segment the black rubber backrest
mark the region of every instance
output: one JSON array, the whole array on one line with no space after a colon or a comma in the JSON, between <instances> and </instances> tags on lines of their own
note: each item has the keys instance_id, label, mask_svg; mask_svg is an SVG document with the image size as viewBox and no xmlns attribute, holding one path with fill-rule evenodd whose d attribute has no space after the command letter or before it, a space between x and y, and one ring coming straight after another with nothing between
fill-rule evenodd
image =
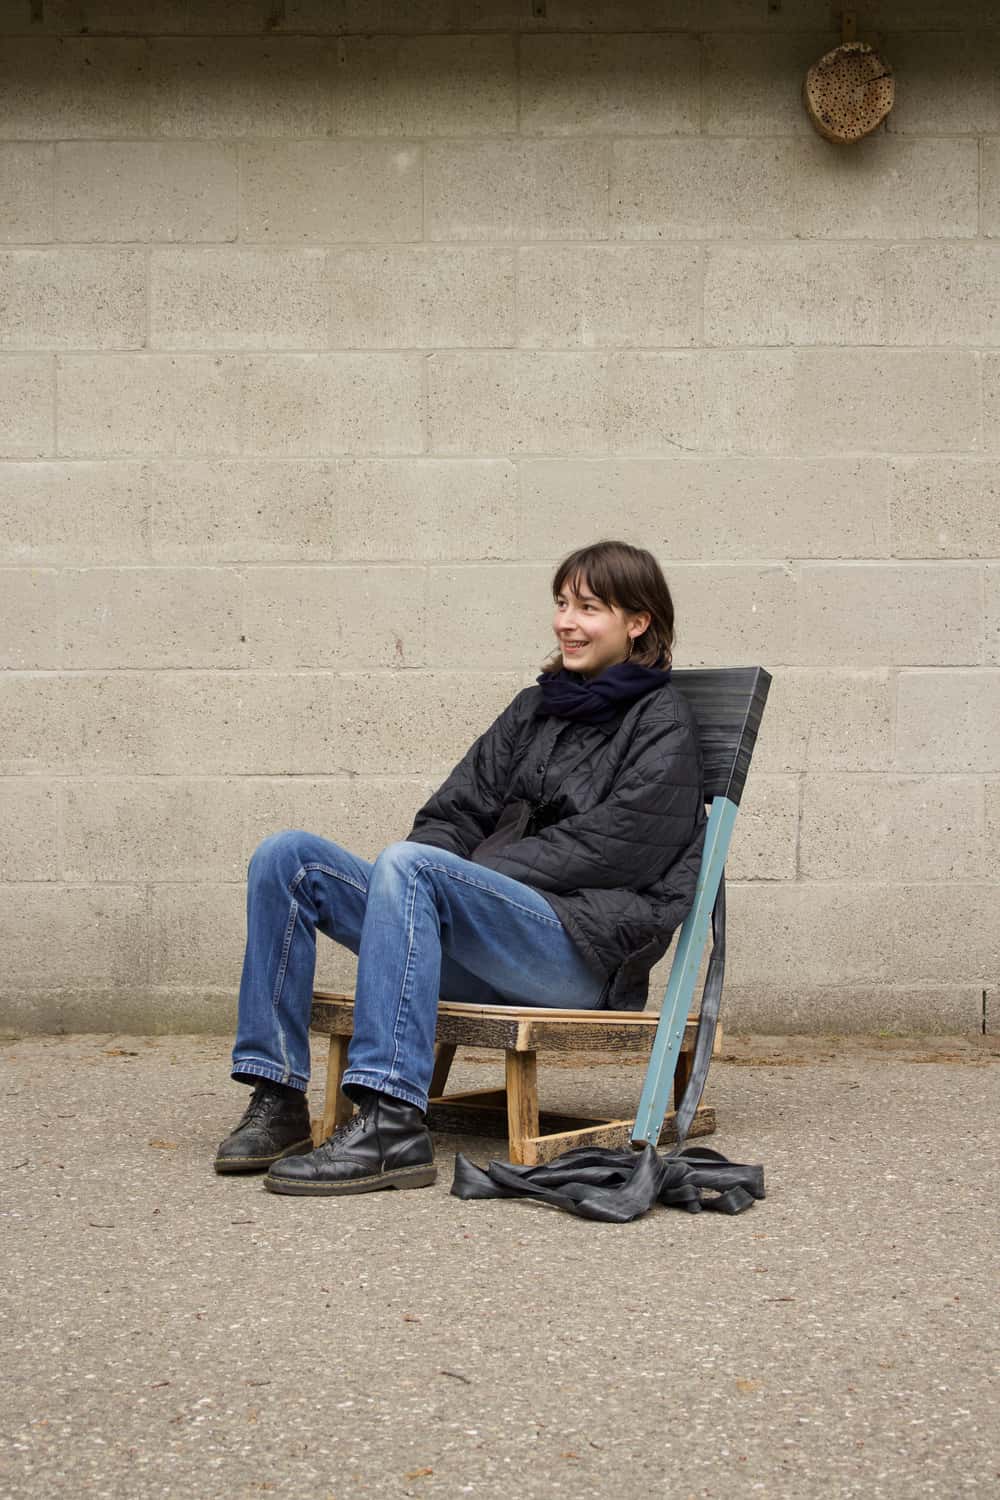
<instances>
[{"instance_id":1,"label":"black rubber backrest","mask_svg":"<svg viewBox=\"0 0 1000 1500\"><path fill-rule=\"evenodd\" d=\"M671 682L691 704L697 722L704 763L706 801L723 795L739 806L771 681L771 675L761 667L739 668L681 669L672 671Z\"/></svg>"}]
</instances>

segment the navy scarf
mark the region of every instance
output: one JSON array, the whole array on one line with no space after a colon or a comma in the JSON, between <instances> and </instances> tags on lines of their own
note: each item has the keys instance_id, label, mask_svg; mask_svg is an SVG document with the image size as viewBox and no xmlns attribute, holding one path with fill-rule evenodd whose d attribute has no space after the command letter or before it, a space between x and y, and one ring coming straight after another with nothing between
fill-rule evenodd
<instances>
[{"instance_id":1,"label":"navy scarf","mask_svg":"<svg viewBox=\"0 0 1000 1500\"><path fill-rule=\"evenodd\" d=\"M554 675L544 673L535 680L541 685L542 701L537 710L538 716L552 716L595 724L608 722L634 701L661 687L669 680L670 670L648 668L625 661L607 668L596 677L588 680L564 668Z\"/></svg>"}]
</instances>

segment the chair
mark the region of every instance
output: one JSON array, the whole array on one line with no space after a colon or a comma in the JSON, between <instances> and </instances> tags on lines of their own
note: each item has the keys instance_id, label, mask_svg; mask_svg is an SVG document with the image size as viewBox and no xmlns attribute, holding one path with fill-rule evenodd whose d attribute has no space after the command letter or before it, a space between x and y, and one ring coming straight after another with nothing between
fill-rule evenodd
<instances>
[{"instance_id":1,"label":"chair","mask_svg":"<svg viewBox=\"0 0 1000 1500\"><path fill-rule=\"evenodd\" d=\"M508 1160L528 1166L544 1162L575 1146L620 1147L707 1134L715 1130L715 1111L699 1104L717 1039L725 960L725 897L724 866L771 679L763 668L675 670L671 682L690 702L698 724L709 813L703 857L693 907L681 926L660 1014L440 1003L428 1122L432 1129L508 1137ZM541 1114L538 1103L537 1060L539 1053L565 1057L569 1053L604 1053L649 1060L635 1119ZM316 990L310 1029L330 1037L324 1113L313 1125L317 1143L350 1117L354 1106L340 1090L353 1025L353 997ZM505 1060L505 1086L445 1094L450 1067L458 1047L501 1049ZM712 945L700 1007L695 1015L688 1015L711 926ZM668 1112L672 1088L675 1108Z\"/></svg>"}]
</instances>

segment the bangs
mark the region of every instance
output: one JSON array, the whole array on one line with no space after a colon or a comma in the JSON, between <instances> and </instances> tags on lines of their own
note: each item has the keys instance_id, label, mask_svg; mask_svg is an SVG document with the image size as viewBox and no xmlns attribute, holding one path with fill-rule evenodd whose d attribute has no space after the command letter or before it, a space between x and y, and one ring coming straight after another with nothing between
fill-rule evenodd
<instances>
[{"instance_id":1,"label":"bangs","mask_svg":"<svg viewBox=\"0 0 1000 1500\"><path fill-rule=\"evenodd\" d=\"M614 596L612 570L606 555L595 548L584 548L565 559L557 572L553 582L553 597L567 589L578 596L585 592L591 594L611 609L620 603Z\"/></svg>"}]
</instances>

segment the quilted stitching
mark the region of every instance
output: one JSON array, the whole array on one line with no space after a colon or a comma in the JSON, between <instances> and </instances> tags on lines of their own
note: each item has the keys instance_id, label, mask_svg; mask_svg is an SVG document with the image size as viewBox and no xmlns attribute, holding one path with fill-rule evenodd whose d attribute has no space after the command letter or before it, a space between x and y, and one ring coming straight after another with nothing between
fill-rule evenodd
<instances>
[{"instance_id":1,"label":"quilted stitching","mask_svg":"<svg viewBox=\"0 0 1000 1500\"><path fill-rule=\"evenodd\" d=\"M408 839L443 847L468 859L494 830L506 802L549 798L554 821L539 832L482 859L482 863L544 892L593 969L611 980L607 1002L612 1008L641 1009L648 998L648 970L662 955L693 903L704 835L705 819L700 750L690 708L669 683L633 704L611 728L535 716L542 695L538 686L523 690L475 743L417 815ZM593 753L580 759L589 738Z\"/></svg>"}]
</instances>

